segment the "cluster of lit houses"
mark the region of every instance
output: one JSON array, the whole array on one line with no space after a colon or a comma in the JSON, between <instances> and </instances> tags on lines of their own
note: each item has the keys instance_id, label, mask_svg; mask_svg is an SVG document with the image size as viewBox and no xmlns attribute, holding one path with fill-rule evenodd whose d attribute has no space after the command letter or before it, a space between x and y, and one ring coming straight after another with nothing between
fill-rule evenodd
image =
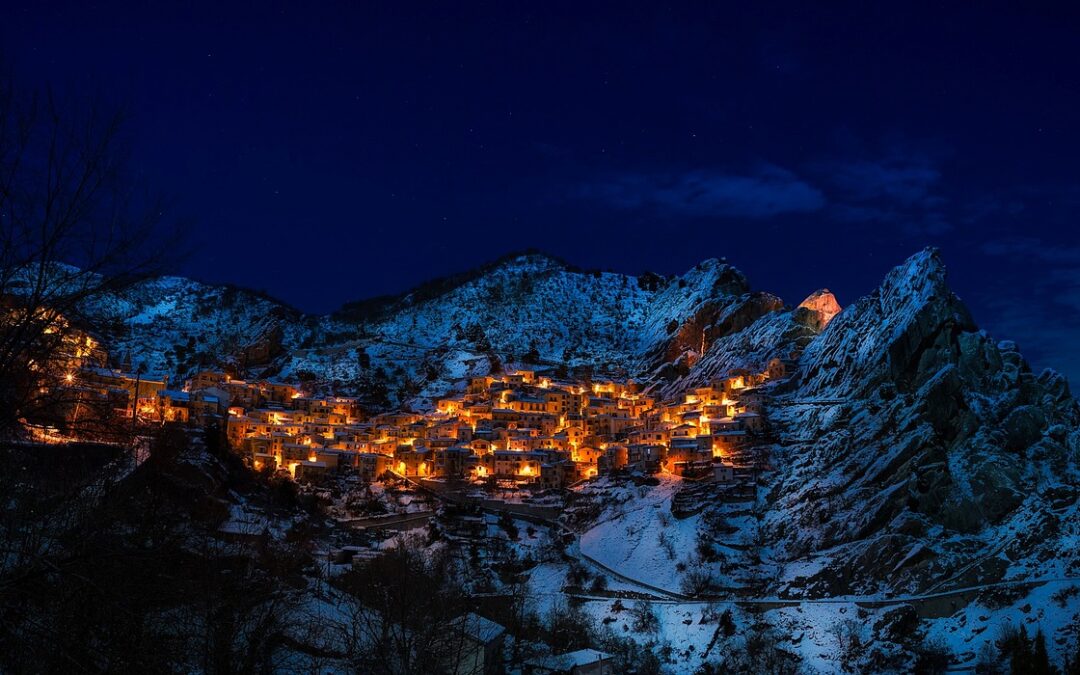
<instances>
[{"instance_id":1,"label":"cluster of lit houses","mask_svg":"<svg viewBox=\"0 0 1080 675\"><path fill-rule=\"evenodd\" d=\"M240 380L218 371L204 371L187 380L182 388L170 388L168 380L104 367L105 352L91 337L82 335L63 388L73 393L68 416L99 414L102 409L142 424L224 425L230 445L260 471L286 471L296 479L314 480L329 472L351 469L368 481L390 473L415 479L510 481L554 488L624 468L730 482L742 450L763 428L764 382L785 375L786 364L776 359L761 373L739 372L687 393L680 401L658 401L631 382L557 379L532 370L472 378L463 392L437 400L432 410L424 413L400 411L366 415L356 398L306 395L298 386L286 382Z\"/></svg>"},{"instance_id":2,"label":"cluster of lit houses","mask_svg":"<svg viewBox=\"0 0 1080 675\"><path fill-rule=\"evenodd\" d=\"M391 412L365 417L355 399L338 397L309 397L285 385L237 383L221 373L203 373L187 383L188 395L247 387L246 398L230 397L227 427L231 445L249 457L255 469L286 470L298 479L350 467L370 481L388 472L415 479L514 481L544 487L558 487L624 468L730 481L735 467L731 462L752 437L764 430L762 383L782 373L785 365L777 361L764 373L739 373L688 393L682 400L662 402L639 392L633 382L585 382L550 378L527 369L503 375L471 378L464 392L436 400L432 412ZM259 395L263 387L274 387L272 399Z\"/></svg>"}]
</instances>

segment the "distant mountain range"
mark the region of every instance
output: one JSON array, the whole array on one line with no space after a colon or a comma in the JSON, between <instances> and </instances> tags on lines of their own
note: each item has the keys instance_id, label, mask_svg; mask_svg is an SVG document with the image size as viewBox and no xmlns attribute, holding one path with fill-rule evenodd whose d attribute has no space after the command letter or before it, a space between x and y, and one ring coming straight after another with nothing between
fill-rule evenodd
<instances>
[{"instance_id":1,"label":"distant mountain range","mask_svg":"<svg viewBox=\"0 0 1080 675\"><path fill-rule=\"evenodd\" d=\"M781 298L752 290L743 274L728 264L708 259L678 278L582 271L541 253L509 257L475 271L424 284L405 294L349 304L330 316L307 316L262 294L233 287L213 286L178 277L151 278L124 293L99 300L86 310L92 324L107 337L116 358L145 363L149 371L182 378L204 367L230 367L250 375L304 380L335 391L370 396L377 405L425 405L425 398L440 394L467 375L485 373L495 364L517 363L551 367L584 368L639 378L669 386L676 381L698 381L731 366L759 367L771 357L798 351L824 324L809 310L786 312Z\"/></svg>"}]
</instances>

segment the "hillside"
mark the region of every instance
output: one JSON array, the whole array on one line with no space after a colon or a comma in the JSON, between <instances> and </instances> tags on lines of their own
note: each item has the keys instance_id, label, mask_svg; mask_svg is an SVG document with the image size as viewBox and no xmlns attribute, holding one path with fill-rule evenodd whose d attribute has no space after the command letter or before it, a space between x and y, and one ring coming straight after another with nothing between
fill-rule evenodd
<instances>
[{"instance_id":1,"label":"hillside","mask_svg":"<svg viewBox=\"0 0 1080 675\"><path fill-rule=\"evenodd\" d=\"M751 452L765 461L755 498L667 485L640 493L603 483L585 491L599 501L600 514L582 538L582 550L619 573L670 593L789 599L795 610L780 609L776 617L806 660L830 671L845 657L854 670L908 669L915 633L939 640L969 666L1006 624L1045 631L1061 661L1077 640L1080 570L1080 409L1060 373L1031 371L1013 342L996 340L977 328L962 302L947 288L945 268L936 251L927 249L890 271L877 291L844 309L817 334L815 316L801 310L772 312L716 343L686 377L665 385L670 394L764 353L799 353L793 378L767 386L769 432ZM843 639L838 632L844 618L831 603L843 598L861 599L866 623ZM672 520L681 489L699 502L693 516ZM842 639L874 647L842 655Z\"/></svg>"},{"instance_id":2,"label":"hillside","mask_svg":"<svg viewBox=\"0 0 1080 675\"><path fill-rule=\"evenodd\" d=\"M578 487L571 501L591 516L576 522L580 553L634 592L660 593L666 617L712 601L759 601L802 659L828 670L841 660L856 670L910 669L915 636L941 638L960 661L970 665L1004 622L1044 629L1059 660L1075 642L1080 606L1080 410L1063 377L1051 370L1033 373L1013 342L997 340L979 329L961 300L947 288L946 269L937 252L927 248L888 272L878 290L842 310L831 293L821 289L794 308L767 292L754 291L737 268L711 259L674 278L580 271L540 254L515 256L476 271L331 316L310 317L256 293L169 277L151 280L85 308L86 318L111 340L112 353L180 378L202 367L222 366L253 376L303 380L310 388L361 394L374 407L430 407L434 397L463 384L463 378L513 364L616 373L642 382L661 398L673 398L740 368L761 371L776 356L786 363L791 377L773 380L761 390L768 430L740 459L755 475L734 489L720 485L691 487L667 476L654 488L607 478ZM843 603L860 608L859 641L874 648L840 654ZM695 648L703 655L713 636L704 629ZM596 620L605 621L607 610L593 606ZM686 619L670 626L674 640Z\"/></svg>"},{"instance_id":3,"label":"hillside","mask_svg":"<svg viewBox=\"0 0 1080 675\"><path fill-rule=\"evenodd\" d=\"M324 317L306 316L271 299L240 289L211 286L175 277L149 280L122 295L102 299L86 310L91 322L107 333L115 355L146 364L149 371L182 379L202 367L225 366L249 375L301 379L340 393L359 393L386 407L404 402L421 407L468 375L485 373L503 363L587 368L649 379L686 373L704 352L721 353L712 343L739 333L758 318L784 308L780 298L751 290L744 276L736 268L716 260L706 260L680 277L633 276L604 272L582 272L544 255L513 256L476 274L467 275L393 299L379 299L376 312L347 311ZM760 362L782 346L773 341L748 357Z\"/></svg>"},{"instance_id":4,"label":"hillside","mask_svg":"<svg viewBox=\"0 0 1080 675\"><path fill-rule=\"evenodd\" d=\"M891 272L877 292L845 310L808 346L799 363L801 379L793 392L777 397L771 417L779 438L774 459L779 475L767 497L766 529L775 542L777 559L795 559L827 553L831 565L790 584L808 590L854 593L887 589L894 592L922 592L951 583L974 585L1011 578L1068 576L1080 573L1080 558L1072 543L1077 533L1077 461L1080 450L1080 412L1063 377L1055 372L1032 373L1012 342L998 342L976 328L962 302L946 287L944 266L934 251L924 251Z\"/></svg>"}]
</instances>

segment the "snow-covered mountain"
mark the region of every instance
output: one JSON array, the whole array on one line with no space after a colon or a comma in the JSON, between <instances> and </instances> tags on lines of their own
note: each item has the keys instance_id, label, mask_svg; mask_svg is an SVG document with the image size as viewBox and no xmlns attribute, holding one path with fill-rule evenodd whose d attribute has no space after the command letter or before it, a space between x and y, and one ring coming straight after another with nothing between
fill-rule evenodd
<instances>
[{"instance_id":1,"label":"snow-covered mountain","mask_svg":"<svg viewBox=\"0 0 1080 675\"><path fill-rule=\"evenodd\" d=\"M643 569L664 569L663 579L648 582L677 592L692 580L742 596L799 599L916 597L919 614L935 615L935 593L970 587L968 595L942 597L950 606L928 629L960 650L976 650L1002 618L1043 628L1061 651L1076 640L1071 628L1080 603L1080 410L1063 377L1051 370L1033 374L1015 345L980 332L963 303L947 288L945 266L934 249L919 252L887 274L879 290L842 310L830 292L818 291L794 308L766 292L752 291L744 275L726 263L709 259L679 277L583 272L544 255L521 255L399 297L354 305L332 316L309 317L256 293L173 278L154 279L86 308L90 318L112 341L112 351L179 378L206 366L226 366L255 375L298 379L343 393L359 393L375 404L423 407L467 377L510 363L616 372L644 381L662 396L673 396L739 368L761 370L776 356L793 367L792 379L772 384L766 412L771 432L756 452L768 458L754 502L721 499L676 524L661 513L678 495L657 492L655 509L620 507L602 485L598 494L602 517L581 541L614 568L631 560L630 578ZM903 623L911 618L892 605L879 609L865 637L903 664ZM800 608L787 613L793 635L807 634L807 651L831 641ZM653 518L668 545L648 546ZM1052 579L1055 586L1027 583Z\"/></svg>"},{"instance_id":2,"label":"snow-covered mountain","mask_svg":"<svg viewBox=\"0 0 1080 675\"><path fill-rule=\"evenodd\" d=\"M105 298L86 311L110 340L115 355L146 363L150 371L182 378L204 366L228 366L256 375L305 380L340 392L367 395L377 403L423 405L470 374L482 374L506 362L590 369L652 379L687 373L704 352L720 353L713 343L740 333L760 317L784 309L779 297L751 291L743 274L726 263L708 259L678 278L580 271L543 254L512 256L477 273L422 289L379 303L373 312L344 311L325 317L306 316L267 297L239 289L206 285L172 276L143 282L122 295ZM757 362L784 346L774 341L746 358Z\"/></svg>"},{"instance_id":3,"label":"snow-covered mountain","mask_svg":"<svg viewBox=\"0 0 1080 675\"><path fill-rule=\"evenodd\" d=\"M998 342L977 329L963 304L945 285L945 269L936 252L927 249L891 271L878 291L843 311L807 347L799 362L800 380L795 390L776 398L770 418L780 437L774 463L780 470L768 498L766 525L778 560L828 559L828 565L791 581L791 586L820 592L826 589L851 593L878 590L920 592L949 585L974 585L1014 578L1080 575L1078 491L1080 448L1080 412L1063 376L1051 370L1033 374L1012 342Z\"/></svg>"},{"instance_id":4,"label":"snow-covered mountain","mask_svg":"<svg viewBox=\"0 0 1080 675\"><path fill-rule=\"evenodd\" d=\"M890 272L876 292L841 311L830 293L818 292L793 309L771 294L751 291L744 275L728 264L710 259L676 278L579 271L544 255L514 256L456 284L387 301L368 317L309 317L259 294L174 278L155 279L95 304L96 323L114 336L113 353L147 362L153 370L181 377L200 367L226 365L255 374L299 379L395 404L425 405L466 377L509 362L615 371L653 383L659 393L673 395L737 368L761 369L774 356L795 361L797 376L774 394L768 416L776 438L767 503L761 524L786 591L794 593L897 591L924 591L948 578L974 584L1018 574L1080 574L1080 559L1070 542L1076 528L1080 413L1063 377L1055 372L1032 373L1012 342L998 342L977 329L964 305L946 286L944 266L935 250L925 250Z\"/></svg>"},{"instance_id":5,"label":"snow-covered mountain","mask_svg":"<svg viewBox=\"0 0 1080 675\"><path fill-rule=\"evenodd\" d=\"M665 485L628 500L622 487L597 486L599 515L582 539L582 549L628 578L638 578L672 592L703 588L744 597L789 599L792 607L775 612L805 659L831 671L844 651L854 672L911 669L911 653L922 636L945 643L969 667L1007 625L1046 633L1059 662L1077 642L1080 611L1080 410L1063 377L1052 370L1033 373L1012 341L997 341L977 328L962 302L947 288L945 268L937 252L928 248L888 273L878 290L835 315L834 299L817 293L796 309L768 312L743 329L716 340L689 372L662 385L670 395L733 368L758 363L769 354L797 356L793 379L767 385L770 432L753 452L766 460L755 498L733 499L696 488L698 506L689 517L672 521L679 489ZM843 598L851 598L865 624L843 624Z\"/></svg>"},{"instance_id":6,"label":"snow-covered mountain","mask_svg":"<svg viewBox=\"0 0 1080 675\"><path fill-rule=\"evenodd\" d=\"M95 297L90 305L82 309L86 322L106 339L111 355L118 361L144 364L150 373L181 379L201 368L242 365L244 348L262 342L272 342L281 349L270 349L275 355L287 346L298 345L309 333L314 322L297 311L275 300L250 291L226 286L212 286L181 277L160 277L143 281L121 292Z\"/></svg>"}]
</instances>

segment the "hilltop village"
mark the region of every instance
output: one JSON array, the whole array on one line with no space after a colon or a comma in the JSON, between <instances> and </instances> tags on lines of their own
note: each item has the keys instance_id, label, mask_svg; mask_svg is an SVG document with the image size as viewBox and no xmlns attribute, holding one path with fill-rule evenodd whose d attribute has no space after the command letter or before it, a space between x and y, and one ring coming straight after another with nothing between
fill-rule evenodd
<instances>
[{"instance_id":1,"label":"hilltop village","mask_svg":"<svg viewBox=\"0 0 1080 675\"><path fill-rule=\"evenodd\" d=\"M785 378L791 364L774 358L764 372L739 371L689 392L679 400L659 401L631 380L557 378L530 368L469 379L463 390L435 400L426 412L396 411L368 415L357 398L308 395L299 384L270 380L242 380L216 370L201 371L176 388L165 377L107 367L111 359L99 340L56 317L56 333L63 341L56 362L49 365L60 405L46 434L39 424L37 437L48 441L91 436L96 428L115 428L116 419L132 419L131 429L167 424L224 428L230 446L258 471L285 472L298 481L316 482L329 473L351 471L367 482L391 475L416 480L501 482L521 487L565 487L586 479L624 469L650 473L664 472L691 479L731 482L735 471L745 465L745 450L766 428L763 412L767 381Z\"/></svg>"},{"instance_id":2,"label":"hilltop village","mask_svg":"<svg viewBox=\"0 0 1080 675\"><path fill-rule=\"evenodd\" d=\"M438 399L427 412L398 411L367 415L357 398L307 395L298 384L269 380L247 381L219 371L201 371L179 388L170 387L168 379L106 368L107 354L90 335L73 336L62 387L68 393L65 416L70 427L82 415L82 427L94 419L136 416L139 425L174 424L205 427L210 424L224 425L230 445L258 471L285 472L298 481L319 481L325 474L351 470L367 482L389 474L416 480L511 482L518 486L565 487L586 479L624 469L650 473L663 472L697 480L731 481L752 438L765 432L763 384L785 376L789 364L775 358L763 373L735 372L672 401L659 401L632 381L556 378L537 370L519 369L503 374L470 378L464 390Z\"/></svg>"},{"instance_id":3,"label":"hilltop village","mask_svg":"<svg viewBox=\"0 0 1080 675\"><path fill-rule=\"evenodd\" d=\"M323 474L350 468L369 482L389 473L412 479L503 481L541 488L563 487L620 469L729 482L748 440L764 431L762 385L771 378L783 377L786 365L777 360L763 373L741 372L690 392L681 400L661 402L641 392L635 382L558 380L533 370L518 369L506 374L471 378L464 392L438 399L430 412L388 412L365 418L355 398L309 397L288 385L269 382L250 383L233 380L223 373L205 372L188 381L183 393L189 403L228 398L227 432L231 447L247 456L256 470L286 470L297 480L316 480ZM180 418L184 400L173 393L160 393L166 417Z\"/></svg>"}]
</instances>

